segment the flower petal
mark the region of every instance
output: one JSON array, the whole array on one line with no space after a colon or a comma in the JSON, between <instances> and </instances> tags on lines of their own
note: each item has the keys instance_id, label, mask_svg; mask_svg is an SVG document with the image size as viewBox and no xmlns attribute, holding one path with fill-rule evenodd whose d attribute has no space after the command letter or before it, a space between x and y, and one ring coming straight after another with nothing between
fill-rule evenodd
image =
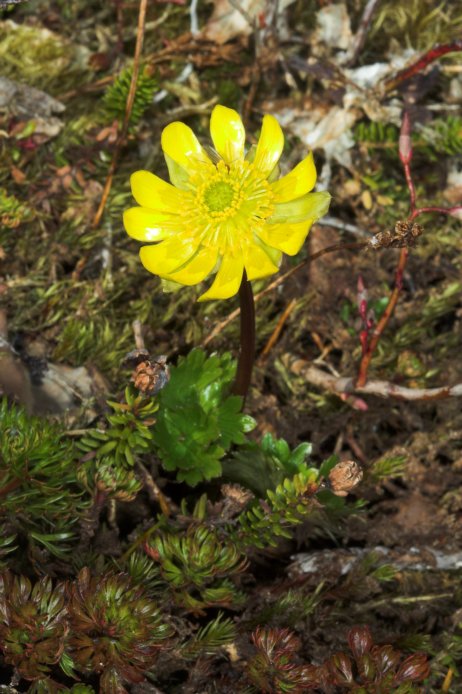
<instances>
[{"instance_id":1,"label":"flower petal","mask_svg":"<svg viewBox=\"0 0 462 694\"><path fill-rule=\"evenodd\" d=\"M281 128L275 117L271 115L265 115L263 119L263 124L259 140L257 146L253 163L258 170L266 176L270 174L276 165L282 153L284 145L284 136Z\"/></svg>"},{"instance_id":2,"label":"flower petal","mask_svg":"<svg viewBox=\"0 0 462 694\"><path fill-rule=\"evenodd\" d=\"M183 190L189 190L189 175L186 170L174 161L171 157L164 153L164 155L168 169L171 183L177 188Z\"/></svg>"},{"instance_id":3,"label":"flower petal","mask_svg":"<svg viewBox=\"0 0 462 694\"><path fill-rule=\"evenodd\" d=\"M286 202L302 196L312 190L316 182L317 175L312 152L297 165L290 173L273 183L271 189L275 196L275 202L278 203Z\"/></svg>"},{"instance_id":4,"label":"flower petal","mask_svg":"<svg viewBox=\"0 0 462 694\"><path fill-rule=\"evenodd\" d=\"M164 128L161 138L161 143L164 153L188 172L195 169L198 161L207 162L211 162L192 130L188 126L181 122L177 121L169 124Z\"/></svg>"},{"instance_id":5,"label":"flower petal","mask_svg":"<svg viewBox=\"0 0 462 694\"><path fill-rule=\"evenodd\" d=\"M210 130L215 149L223 159L228 164L238 160L242 160L244 156L245 130L239 114L234 110L220 105L216 105L212 112L210 123Z\"/></svg>"},{"instance_id":6,"label":"flower petal","mask_svg":"<svg viewBox=\"0 0 462 694\"><path fill-rule=\"evenodd\" d=\"M178 220L176 216L166 213L157 211L143 207L134 207L125 211L123 215L123 220L125 229L128 235L139 241L161 241L170 235L177 228Z\"/></svg>"},{"instance_id":7,"label":"flower petal","mask_svg":"<svg viewBox=\"0 0 462 694\"><path fill-rule=\"evenodd\" d=\"M258 233L259 238L266 244L283 252L288 255L292 256L298 253L304 242L312 225L312 219L294 224L276 224L266 225L263 231Z\"/></svg>"},{"instance_id":8,"label":"flower petal","mask_svg":"<svg viewBox=\"0 0 462 694\"><path fill-rule=\"evenodd\" d=\"M185 265L183 269L169 275L168 279L177 283L184 285L194 285L199 283L205 279L213 270L217 262L218 250L214 248L204 247Z\"/></svg>"},{"instance_id":9,"label":"flower petal","mask_svg":"<svg viewBox=\"0 0 462 694\"><path fill-rule=\"evenodd\" d=\"M284 223L294 224L300 222L309 220L314 221L325 215L329 207L331 196L327 191L320 191L322 192L310 193L291 201L276 204L274 214L267 220L267 224Z\"/></svg>"},{"instance_id":10,"label":"flower petal","mask_svg":"<svg viewBox=\"0 0 462 694\"><path fill-rule=\"evenodd\" d=\"M181 209L183 204L181 199L182 193L173 186L150 172L141 170L131 175L130 180L132 193L137 203L143 207L168 212L175 214Z\"/></svg>"},{"instance_id":11,"label":"flower petal","mask_svg":"<svg viewBox=\"0 0 462 694\"><path fill-rule=\"evenodd\" d=\"M143 246L140 250L140 258L143 265L149 272L164 277L171 275L175 271L180 269L195 253L199 243L190 239L181 239L175 237L155 245Z\"/></svg>"},{"instance_id":12,"label":"flower petal","mask_svg":"<svg viewBox=\"0 0 462 694\"><path fill-rule=\"evenodd\" d=\"M259 246L254 243L248 246L243 252L244 264L248 280L253 280L262 278L272 274L278 271L278 266L274 264L266 252Z\"/></svg>"},{"instance_id":13,"label":"flower petal","mask_svg":"<svg viewBox=\"0 0 462 694\"><path fill-rule=\"evenodd\" d=\"M244 267L242 258L238 257L225 256L222 261L214 281L210 289L199 297L199 301L215 299L225 299L229 298L237 293L241 284Z\"/></svg>"}]
</instances>

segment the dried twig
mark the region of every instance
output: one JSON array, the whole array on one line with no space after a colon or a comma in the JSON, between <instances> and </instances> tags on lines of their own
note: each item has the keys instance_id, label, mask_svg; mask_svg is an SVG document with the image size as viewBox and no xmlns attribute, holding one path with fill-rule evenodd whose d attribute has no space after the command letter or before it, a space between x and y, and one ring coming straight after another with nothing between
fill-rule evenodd
<instances>
[{"instance_id":1,"label":"dried twig","mask_svg":"<svg viewBox=\"0 0 462 694\"><path fill-rule=\"evenodd\" d=\"M337 243L324 248L317 252L309 256L304 260L269 284L265 289L255 295L254 299L255 303L279 286L305 266L314 260L328 253L343 250L355 250L366 247L366 242L352 242L350 243ZM216 325L202 343L203 347L207 346L210 342L240 314L240 309L238 308L229 314L226 318Z\"/></svg>"},{"instance_id":2,"label":"dried twig","mask_svg":"<svg viewBox=\"0 0 462 694\"><path fill-rule=\"evenodd\" d=\"M354 65L363 47L371 21L373 15L380 1L381 0L368 0L363 12L358 29L354 38L349 52L350 54L347 63L350 67Z\"/></svg>"},{"instance_id":3,"label":"dried twig","mask_svg":"<svg viewBox=\"0 0 462 694\"><path fill-rule=\"evenodd\" d=\"M263 361L266 359L274 345L277 341L287 320L297 305L297 301L293 298L289 303L284 311L280 317L277 323L260 356L260 360Z\"/></svg>"},{"instance_id":4,"label":"dried twig","mask_svg":"<svg viewBox=\"0 0 462 694\"><path fill-rule=\"evenodd\" d=\"M142 324L139 319L135 319L132 324L132 327L135 341L136 349L140 350L141 349L145 349L145 345L142 330Z\"/></svg>"},{"instance_id":5,"label":"dried twig","mask_svg":"<svg viewBox=\"0 0 462 694\"><path fill-rule=\"evenodd\" d=\"M371 232L365 230L353 224L344 222L344 221L328 215L316 221L319 226L325 226L329 227L364 237L365 238L371 238L372 235Z\"/></svg>"},{"instance_id":6,"label":"dried twig","mask_svg":"<svg viewBox=\"0 0 462 694\"><path fill-rule=\"evenodd\" d=\"M93 220L93 228L98 227L102 217L112 185L113 180L122 147L127 135L131 114L135 98L137 84L140 66L140 61L143 43L146 19L146 13L148 0L140 0L136 43L134 56L132 77L126 103L124 119L121 130L116 143L113 157L105 184L100 204Z\"/></svg>"},{"instance_id":7,"label":"dried twig","mask_svg":"<svg viewBox=\"0 0 462 694\"><path fill-rule=\"evenodd\" d=\"M392 398L405 401L431 401L455 397L462 397L462 383L451 386L446 386L431 388L409 388L397 385L388 381L378 380L371 380L362 386L358 386L353 378L347 377L338 377L326 372L304 360L294 360L290 367L292 372L303 377L307 381L316 386L339 395L360 395L367 394L385 398Z\"/></svg>"},{"instance_id":8,"label":"dried twig","mask_svg":"<svg viewBox=\"0 0 462 694\"><path fill-rule=\"evenodd\" d=\"M159 505L164 516L169 517L172 512L168 498L164 495L148 470L139 460L136 464L139 471L142 477L144 485L152 501L153 501Z\"/></svg>"}]
</instances>

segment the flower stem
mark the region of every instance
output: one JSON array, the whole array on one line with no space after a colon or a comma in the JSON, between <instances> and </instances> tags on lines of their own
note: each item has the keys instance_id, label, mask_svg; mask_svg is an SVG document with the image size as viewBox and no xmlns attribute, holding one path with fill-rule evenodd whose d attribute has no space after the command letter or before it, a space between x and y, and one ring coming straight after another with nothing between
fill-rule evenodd
<instances>
[{"instance_id":1,"label":"flower stem","mask_svg":"<svg viewBox=\"0 0 462 694\"><path fill-rule=\"evenodd\" d=\"M245 270L239 290L240 308L240 352L235 381L233 387L233 393L242 396L245 400L250 385L255 356L255 310L253 293L251 284L247 278Z\"/></svg>"}]
</instances>

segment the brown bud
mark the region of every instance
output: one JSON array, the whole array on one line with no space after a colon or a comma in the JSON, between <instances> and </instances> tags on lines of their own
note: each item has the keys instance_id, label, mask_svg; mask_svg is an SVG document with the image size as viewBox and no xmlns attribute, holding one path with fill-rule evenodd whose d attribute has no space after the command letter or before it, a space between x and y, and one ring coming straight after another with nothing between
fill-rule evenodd
<instances>
[{"instance_id":1,"label":"brown bud","mask_svg":"<svg viewBox=\"0 0 462 694\"><path fill-rule=\"evenodd\" d=\"M340 652L330 657L328 663L328 667L333 677L335 684L340 685L345 685L353 682L353 677L352 664L350 658L344 653Z\"/></svg>"},{"instance_id":2,"label":"brown bud","mask_svg":"<svg viewBox=\"0 0 462 694\"><path fill-rule=\"evenodd\" d=\"M399 139L399 156L403 164L408 165L411 161L413 152L411 134L411 123L409 114L406 110L404 113Z\"/></svg>"},{"instance_id":3,"label":"brown bud","mask_svg":"<svg viewBox=\"0 0 462 694\"><path fill-rule=\"evenodd\" d=\"M351 460L349 461L342 461L335 466L330 472L328 478L328 486L335 495L344 497L359 484L363 477L363 473L359 464Z\"/></svg>"},{"instance_id":4,"label":"brown bud","mask_svg":"<svg viewBox=\"0 0 462 694\"><path fill-rule=\"evenodd\" d=\"M430 673L430 669L426 654L418 653L410 656L402 663L397 673L396 678L397 683L401 683L407 681L413 681L415 682L422 681L428 677Z\"/></svg>"},{"instance_id":5,"label":"brown bud","mask_svg":"<svg viewBox=\"0 0 462 694\"><path fill-rule=\"evenodd\" d=\"M365 626L356 626L351 628L348 634L348 641L350 649L354 657L356 658L360 657L369 652L373 644L373 639L369 627Z\"/></svg>"},{"instance_id":6,"label":"brown bud","mask_svg":"<svg viewBox=\"0 0 462 694\"><path fill-rule=\"evenodd\" d=\"M392 670L395 671L401 658L401 654L390 645L386 645L382 646L377 646L373 647L372 652L377 670L380 676L382 677Z\"/></svg>"},{"instance_id":7,"label":"brown bud","mask_svg":"<svg viewBox=\"0 0 462 694\"><path fill-rule=\"evenodd\" d=\"M366 681L375 679L376 673L376 665L372 655L368 653L356 659L356 666L359 674L362 679Z\"/></svg>"}]
</instances>

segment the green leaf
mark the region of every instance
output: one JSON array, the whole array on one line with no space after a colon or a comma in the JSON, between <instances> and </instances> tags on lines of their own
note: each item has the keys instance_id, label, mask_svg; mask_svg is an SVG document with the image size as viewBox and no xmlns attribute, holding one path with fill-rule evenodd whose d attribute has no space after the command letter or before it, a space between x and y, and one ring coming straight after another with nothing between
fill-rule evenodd
<instances>
[{"instance_id":1,"label":"green leaf","mask_svg":"<svg viewBox=\"0 0 462 694\"><path fill-rule=\"evenodd\" d=\"M272 434L268 433L262 437L261 443L247 441L242 443L229 459L223 460L223 473L225 478L246 487L254 492L258 497L264 497L267 491L276 488L285 478L312 470L307 464L306 460L310 454L313 447L308 443L302 443L292 451L285 440L273 438Z\"/></svg>"},{"instance_id":2,"label":"green leaf","mask_svg":"<svg viewBox=\"0 0 462 694\"><path fill-rule=\"evenodd\" d=\"M177 479L194 486L202 481L220 476L222 469L220 461L233 444L243 444L246 440L244 434L256 425L253 419L241 413L242 398L228 394L234 377L235 364L229 354L207 356L203 351L196 349L179 361L177 366L171 368L170 380L159 395L159 409L154 430L154 442L165 469L177 471Z\"/></svg>"}]
</instances>

